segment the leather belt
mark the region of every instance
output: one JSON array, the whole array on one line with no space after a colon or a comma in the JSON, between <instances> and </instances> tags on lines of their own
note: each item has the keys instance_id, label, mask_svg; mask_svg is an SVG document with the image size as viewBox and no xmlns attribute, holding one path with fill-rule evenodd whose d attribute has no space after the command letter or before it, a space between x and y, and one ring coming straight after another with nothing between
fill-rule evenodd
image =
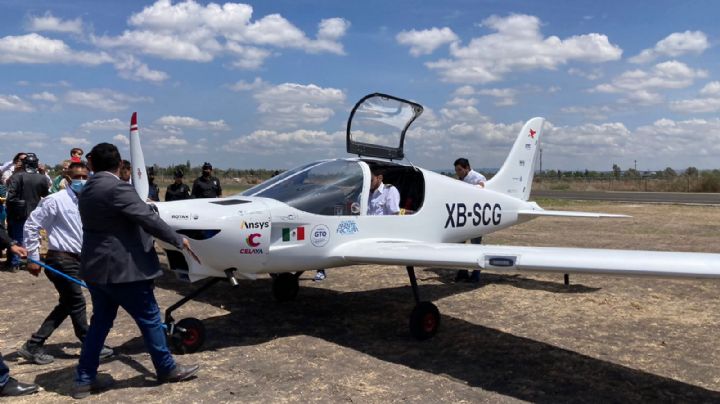
<instances>
[{"instance_id":1,"label":"leather belt","mask_svg":"<svg viewBox=\"0 0 720 404\"><path fill-rule=\"evenodd\" d=\"M80 260L80 255L75 253L61 251L53 250L48 250L46 256L48 257L53 256L58 257L62 257L71 258L76 260Z\"/></svg>"}]
</instances>

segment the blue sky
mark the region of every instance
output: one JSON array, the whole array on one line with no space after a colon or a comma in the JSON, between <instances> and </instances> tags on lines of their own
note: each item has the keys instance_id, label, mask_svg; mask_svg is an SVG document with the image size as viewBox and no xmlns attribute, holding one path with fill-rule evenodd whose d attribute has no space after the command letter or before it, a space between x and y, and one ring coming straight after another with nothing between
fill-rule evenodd
<instances>
[{"instance_id":1,"label":"blue sky","mask_svg":"<svg viewBox=\"0 0 720 404\"><path fill-rule=\"evenodd\" d=\"M416 101L426 108L406 139L406 155L411 162L434 169L449 168L456 157L465 156L477 167L499 167L523 122L536 115L547 118L543 143L543 168L609 170L614 162L624 168L654 169L694 167L717 168L720 149L720 52L719 3L715 1L601 1L319 1L297 0L238 3L212 3L192 1L0 1L0 159L7 160L17 151L35 151L43 161L54 164L67 157L71 146L89 147L104 140L116 143L126 155L129 115L137 110L147 162L162 164L211 161L218 167L255 168L290 168L309 160L345 155L345 124L351 106L366 93L383 92Z\"/></svg>"}]
</instances>

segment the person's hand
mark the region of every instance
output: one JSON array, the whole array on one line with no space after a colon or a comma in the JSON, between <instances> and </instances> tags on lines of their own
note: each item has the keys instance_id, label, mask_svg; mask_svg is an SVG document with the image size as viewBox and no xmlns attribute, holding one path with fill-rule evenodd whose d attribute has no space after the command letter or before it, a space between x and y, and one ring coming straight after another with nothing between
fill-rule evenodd
<instances>
[{"instance_id":1,"label":"person's hand","mask_svg":"<svg viewBox=\"0 0 720 404\"><path fill-rule=\"evenodd\" d=\"M30 263L27 264L27 268L26 266L28 272L37 277L40 273L42 270L42 268L38 264L30 262Z\"/></svg>"},{"instance_id":2,"label":"person's hand","mask_svg":"<svg viewBox=\"0 0 720 404\"><path fill-rule=\"evenodd\" d=\"M11 252L14 254L18 255L23 259L27 257L27 250L23 247L19 245L14 245L10 247Z\"/></svg>"},{"instance_id":3,"label":"person's hand","mask_svg":"<svg viewBox=\"0 0 720 404\"><path fill-rule=\"evenodd\" d=\"M183 238L183 249L187 251L198 263L198 264L202 264L199 258L191 248L189 240L187 238Z\"/></svg>"}]
</instances>

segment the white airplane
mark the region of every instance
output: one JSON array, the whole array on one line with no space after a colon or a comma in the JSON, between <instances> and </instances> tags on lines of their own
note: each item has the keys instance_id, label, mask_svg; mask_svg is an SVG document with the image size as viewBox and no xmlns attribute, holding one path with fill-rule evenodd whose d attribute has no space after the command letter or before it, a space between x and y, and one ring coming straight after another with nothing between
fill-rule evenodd
<instances>
[{"instance_id":1,"label":"white airplane","mask_svg":"<svg viewBox=\"0 0 720 404\"><path fill-rule=\"evenodd\" d=\"M459 244L468 239L485 235L542 216L591 218L628 216L620 215L545 210L528 200L544 122L544 118L533 118L522 127L503 166L482 188L402 162L404 140L409 126L424 110L419 104L377 92L361 99L352 110L347 127L347 151L355 157L315 161L288 171L241 193L226 198L185 200L153 204L159 215L179 233L189 238L199 261L161 241L173 272L192 282L211 277L207 283L166 310L166 321L173 345L179 352L193 352L201 346L205 337L204 327L199 320L190 318L174 323L171 313L218 281L226 278L235 286L239 277L253 279L259 274L272 274L275 299L283 301L294 299L298 292L298 278L304 271L364 264L401 265L406 267L416 304L410 316L410 332L417 339L431 338L438 329L441 317L435 304L420 299L414 270L415 266L497 270L517 272L532 271L703 278L720 276L720 254ZM401 214L389 216L367 215L371 173L376 167L384 170L384 182L399 189ZM142 155L135 113L131 125L131 152L138 179L133 181L142 197L147 196L147 187L142 188L145 164L135 164Z\"/></svg>"}]
</instances>

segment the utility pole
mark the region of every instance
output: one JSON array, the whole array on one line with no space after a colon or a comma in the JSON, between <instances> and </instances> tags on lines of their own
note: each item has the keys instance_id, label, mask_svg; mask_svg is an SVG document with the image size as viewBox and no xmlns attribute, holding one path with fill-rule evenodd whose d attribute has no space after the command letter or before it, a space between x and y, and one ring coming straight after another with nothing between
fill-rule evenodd
<instances>
[{"instance_id":1,"label":"utility pole","mask_svg":"<svg viewBox=\"0 0 720 404\"><path fill-rule=\"evenodd\" d=\"M634 168L636 172L637 170L637 160L634 160Z\"/></svg>"}]
</instances>

